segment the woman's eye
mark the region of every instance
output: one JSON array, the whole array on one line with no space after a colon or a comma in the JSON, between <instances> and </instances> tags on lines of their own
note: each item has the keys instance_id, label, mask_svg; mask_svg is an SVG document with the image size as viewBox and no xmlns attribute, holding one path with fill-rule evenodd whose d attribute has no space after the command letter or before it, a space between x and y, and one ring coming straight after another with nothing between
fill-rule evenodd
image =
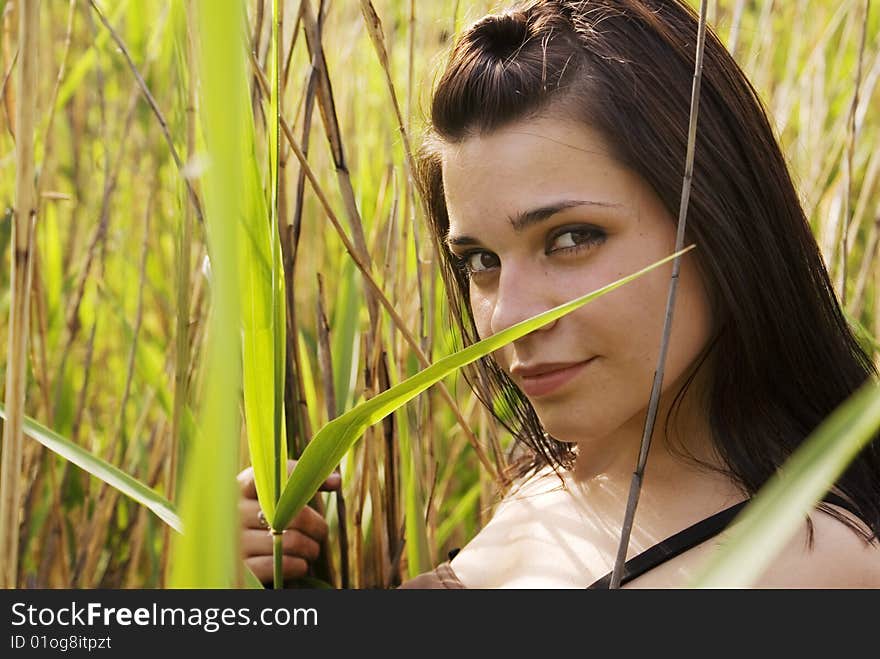
<instances>
[{"instance_id":1,"label":"woman's eye","mask_svg":"<svg viewBox=\"0 0 880 659\"><path fill-rule=\"evenodd\" d=\"M488 270L498 265L498 260L496 256L488 252L482 251L476 251L463 256L461 259L467 271L472 274L477 274Z\"/></svg>"},{"instance_id":2,"label":"woman's eye","mask_svg":"<svg viewBox=\"0 0 880 659\"><path fill-rule=\"evenodd\" d=\"M571 249L601 243L605 238L605 234L599 231L592 229L570 229L556 235L551 241L548 253L553 251Z\"/></svg>"}]
</instances>

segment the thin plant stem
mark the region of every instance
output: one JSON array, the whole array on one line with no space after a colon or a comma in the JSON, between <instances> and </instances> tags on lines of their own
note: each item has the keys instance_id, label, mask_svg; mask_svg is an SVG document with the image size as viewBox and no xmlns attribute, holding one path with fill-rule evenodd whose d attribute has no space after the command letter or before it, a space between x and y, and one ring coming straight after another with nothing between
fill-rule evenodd
<instances>
[{"instance_id":1,"label":"thin plant stem","mask_svg":"<svg viewBox=\"0 0 880 659\"><path fill-rule=\"evenodd\" d=\"M37 65L39 49L39 0L19 4L19 97L16 109L16 199L12 229L13 256L10 261L10 324L8 340L5 405L8 416L3 428L2 457L0 464L0 578L0 588L13 588L17 586L22 455L23 451L23 427L27 378L28 330L30 295L33 267L33 251L37 204L34 176L34 135L37 94Z\"/></svg>"},{"instance_id":2,"label":"thin plant stem","mask_svg":"<svg viewBox=\"0 0 880 659\"><path fill-rule=\"evenodd\" d=\"M272 178L271 185L271 211L272 305L275 310L281 302L281 292L278 287L279 279L277 254L279 249L279 186L281 142L279 125L282 117L282 99L283 49L282 45L283 27L283 0L273 0L273 13L271 45L274 55L274 73L271 99L275 112L271 120L270 129L272 133L270 142L272 163L270 170ZM279 322L279 313L273 313L272 330L272 337L275 354L273 374L274 378L273 451L274 462L273 473L273 496L276 506L280 499L282 486L281 475L287 456L282 454L281 441L282 400L284 383L284 361L279 353L284 347L281 338L282 327ZM281 531L273 528L273 584L276 589L283 588L283 572L282 567L283 549Z\"/></svg>"},{"instance_id":3,"label":"thin plant stem","mask_svg":"<svg viewBox=\"0 0 880 659\"><path fill-rule=\"evenodd\" d=\"M617 589L620 585L635 514L638 503L661 391L666 357L671 333L673 314L679 277L681 256L674 258L668 294L664 324L657 367L655 371L637 465L631 483L616 558L608 588ZM676 237L676 252L683 248L690 191L693 175L693 167L696 139L701 79L706 29L706 17L708 0L701 0L691 101L686 159Z\"/></svg>"}]
</instances>

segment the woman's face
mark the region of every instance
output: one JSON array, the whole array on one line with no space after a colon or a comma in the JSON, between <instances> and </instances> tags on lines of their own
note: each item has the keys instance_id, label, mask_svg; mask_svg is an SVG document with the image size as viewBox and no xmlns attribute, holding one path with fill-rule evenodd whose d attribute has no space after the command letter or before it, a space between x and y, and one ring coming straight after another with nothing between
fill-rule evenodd
<instances>
[{"instance_id":1,"label":"woman's face","mask_svg":"<svg viewBox=\"0 0 880 659\"><path fill-rule=\"evenodd\" d=\"M470 276L470 302L481 338L600 287L655 262L675 251L675 221L645 181L615 160L601 135L584 125L561 119L544 118L519 121L490 134L443 146L443 180L450 223L447 244ZM609 435L645 412L657 363L672 263L653 271L494 353L495 359L531 401L546 431L560 441L579 442ZM708 299L691 252L682 259L672 334L666 361L663 393L675 392L708 341L712 328Z\"/></svg>"}]
</instances>

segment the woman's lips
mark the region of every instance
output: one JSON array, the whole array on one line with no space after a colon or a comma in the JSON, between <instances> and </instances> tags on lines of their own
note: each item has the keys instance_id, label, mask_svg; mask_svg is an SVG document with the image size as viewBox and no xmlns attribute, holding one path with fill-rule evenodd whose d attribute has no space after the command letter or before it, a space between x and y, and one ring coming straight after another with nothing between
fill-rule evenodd
<instances>
[{"instance_id":1,"label":"woman's lips","mask_svg":"<svg viewBox=\"0 0 880 659\"><path fill-rule=\"evenodd\" d=\"M529 376L520 376L521 388L527 397L540 397L554 392L582 372L582 370L597 358L593 357L591 359L537 375Z\"/></svg>"}]
</instances>

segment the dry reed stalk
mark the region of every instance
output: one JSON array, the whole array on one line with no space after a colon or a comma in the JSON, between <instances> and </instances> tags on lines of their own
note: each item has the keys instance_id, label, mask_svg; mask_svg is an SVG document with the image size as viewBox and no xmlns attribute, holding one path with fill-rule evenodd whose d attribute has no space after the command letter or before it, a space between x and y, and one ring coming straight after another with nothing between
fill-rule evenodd
<instances>
[{"instance_id":1,"label":"dry reed stalk","mask_svg":"<svg viewBox=\"0 0 880 659\"><path fill-rule=\"evenodd\" d=\"M843 203L843 222L841 234L840 280L839 287L841 307L846 308L847 300L847 265L849 246L850 207L853 190L852 174L856 140L857 140L856 112L858 107L862 78L862 72L870 4L870 0L865 0L862 13L860 43L858 53L854 92L850 107L847 125L846 156L844 168Z\"/></svg>"},{"instance_id":2,"label":"dry reed stalk","mask_svg":"<svg viewBox=\"0 0 880 659\"><path fill-rule=\"evenodd\" d=\"M317 278L318 291L317 298L317 320L316 325L318 356L321 371L326 374L333 374L332 355L330 347L330 328L324 306L324 297L322 276L318 273ZM335 493L335 499L338 523L338 537L340 560L340 588L347 590L350 586L348 544L348 534L345 499L342 486ZM328 421L337 417L337 408L333 383L331 377L324 377L323 382L325 403ZM335 470L340 473L340 465L337 465Z\"/></svg>"},{"instance_id":3,"label":"dry reed stalk","mask_svg":"<svg viewBox=\"0 0 880 659\"><path fill-rule=\"evenodd\" d=\"M384 556L387 562L387 575L381 582L385 587L389 587L398 576L393 573L394 555L399 554L402 543L402 536L399 530L402 521L399 509L399 466L400 460L396 449L398 445L396 438L396 425L393 415L389 415L382 424L382 434L384 441L384 453L383 457L384 475L383 481L384 489L384 499L383 514L385 518L385 530L387 541ZM378 390L383 391L390 388L387 353L383 349L376 363L376 367L378 379Z\"/></svg>"},{"instance_id":4,"label":"dry reed stalk","mask_svg":"<svg viewBox=\"0 0 880 659\"><path fill-rule=\"evenodd\" d=\"M353 480L357 487L355 498L353 521L354 551L353 570L353 587L358 590L365 587L363 539L363 514L366 501L367 485L370 473L367 467L367 460L368 442L359 442L360 454L359 473L354 474Z\"/></svg>"},{"instance_id":5,"label":"dry reed stalk","mask_svg":"<svg viewBox=\"0 0 880 659\"><path fill-rule=\"evenodd\" d=\"M309 0L302 0L302 18L305 31L307 48L319 75L317 91L318 103L336 172L347 220L353 237L353 246L360 260L371 270L371 258L367 248L362 219L358 208L349 170L335 106L332 87L323 51L322 36L319 23L314 14ZM372 354L373 344L380 341L377 330L379 301L376 294L377 287L366 285L365 296L369 319L369 328L366 334L366 350L364 354ZM368 388L373 379L372 364L367 362L366 384Z\"/></svg>"},{"instance_id":6,"label":"dry reed stalk","mask_svg":"<svg viewBox=\"0 0 880 659\"><path fill-rule=\"evenodd\" d=\"M278 223L282 252L282 260L285 285L287 333L287 372L288 384L285 388L285 407L291 423L296 419L298 432L292 432L293 428L288 428L292 441L288 445L299 455L312 435L307 408L302 393L304 389L302 378L302 357L299 352L295 278L298 249L301 229L304 194L304 176L300 168L297 184L294 213L290 222L286 222L287 212L278 215ZM300 107L304 113L302 131L304 149L308 149L317 80L317 70L312 70ZM302 19L303 7L301 2L293 28L294 38L291 45L291 54ZM284 143L279 133L278 138L279 150ZM289 145L284 156L285 167L289 154ZM283 111L279 105L280 119L283 119ZM285 65L285 74L290 69ZM282 81L282 90L286 81Z\"/></svg>"},{"instance_id":7,"label":"dry reed stalk","mask_svg":"<svg viewBox=\"0 0 880 659\"><path fill-rule=\"evenodd\" d=\"M333 97L333 92L323 52L322 36L319 23L314 16L309 0L302 0L302 14L306 37L307 48L313 59L313 65L318 74L318 103L336 171L347 219L354 239L354 247L360 260L371 270L371 259L366 243L361 216L358 208L347 162ZM365 293L369 318L369 329L365 336L365 355L371 355L380 343L378 328L379 319L378 310L379 304L388 301L377 287L368 284ZM388 365L384 364L384 352L380 352L380 362L367 361L365 375L365 396L370 397L380 392L376 387L375 375ZM383 421L383 427L388 431L393 422L390 418ZM384 552L378 561L384 559ZM384 583L384 578L380 578L380 583Z\"/></svg>"},{"instance_id":8,"label":"dry reed stalk","mask_svg":"<svg viewBox=\"0 0 880 659\"><path fill-rule=\"evenodd\" d=\"M335 107L332 88L324 57L321 31L309 0L302 0L302 18L308 50L318 75L317 100L336 171L344 205L358 256L366 263L369 259L363 228L351 180ZM375 317L376 303L372 295L367 294L367 299L371 320Z\"/></svg>"},{"instance_id":9,"label":"dry reed stalk","mask_svg":"<svg viewBox=\"0 0 880 659\"><path fill-rule=\"evenodd\" d=\"M5 407L8 417L3 426L2 461L0 465L0 581L1 588L16 588L17 581L24 408L26 388L30 294L33 262L32 250L38 200L34 183L34 133L36 116L37 72L39 49L39 0L32 0L19 6L19 83L20 95L16 108L16 197L12 231L13 256L11 260L10 289L10 323L7 358L7 373Z\"/></svg>"},{"instance_id":10,"label":"dry reed stalk","mask_svg":"<svg viewBox=\"0 0 880 659\"><path fill-rule=\"evenodd\" d=\"M640 492L660 396L671 329L679 276L681 257L674 258L670 281L663 329L657 367L655 371L637 465L634 472L628 498L616 557L609 585L610 590L619 588ZM677 228L675 252L683 248L690 191L693 175L693 167L695 150L706 27L707 0L701 0L689 118L689 125L685 169Z\"/></svg>"}]
</instances>

